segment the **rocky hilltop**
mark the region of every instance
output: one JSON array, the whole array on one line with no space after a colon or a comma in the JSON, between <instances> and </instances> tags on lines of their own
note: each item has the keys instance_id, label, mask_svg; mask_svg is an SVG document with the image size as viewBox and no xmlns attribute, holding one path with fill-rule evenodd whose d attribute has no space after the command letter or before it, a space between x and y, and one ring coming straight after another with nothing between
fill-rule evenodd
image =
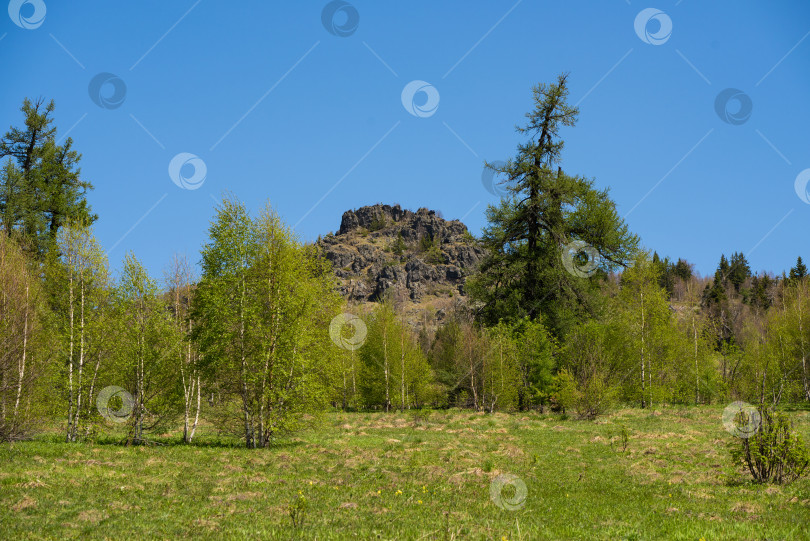
<instances>
[{"instance_id":1,"label":"rocky hilltop","mask_svg":"<svg viewBox=\"0 0 810 541\"><path fill-rule=\"evenodd\" d=\"M339 231L321 238L318 242L340 282L339 290L344 297L355 302L377 301L389 295L396 301L438 306L437 301L465 295L464 286L465 278L472 273L483 258L484 250L459 220L445 220L434 211L422 208L416 211L404 210L398 205L378 204L344 212Z\"/></svg>"}]
</instances>

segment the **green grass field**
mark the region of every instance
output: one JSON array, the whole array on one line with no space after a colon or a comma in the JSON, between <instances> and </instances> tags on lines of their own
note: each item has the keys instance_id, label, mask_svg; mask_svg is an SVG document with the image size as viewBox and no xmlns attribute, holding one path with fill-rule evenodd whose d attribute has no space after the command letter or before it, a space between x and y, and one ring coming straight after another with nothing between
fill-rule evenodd
<instances>
[{"instance_id":1,"label":"green grass field","mask_svg":"<svg viewBox=\"0 0 810 541\"><path fill-rule=\"evenodd\" d=\"M538 414L488 415L455 410L432 412L425 418L409 414L329 413L320 428L298 434L267 450L247 450L202 433L197 444L186 447L167 437L162 445L127 447L114 444L65 444L54 434L31 441L0 445L0 537L4 539L144 538L357 539L706 539L810 539L810 478L785 486L753 485L744 471L731 468L727 450L733 439L721 425L722 407L625 409L591 423ZM797 430L810 441L810 411L790 412ZM303 525L293 526L289 507L301 506ZM520 479L497 491L503 473ZM624 452L619 435L623 424L631 434Z\"/></svg>"}]
</instances>

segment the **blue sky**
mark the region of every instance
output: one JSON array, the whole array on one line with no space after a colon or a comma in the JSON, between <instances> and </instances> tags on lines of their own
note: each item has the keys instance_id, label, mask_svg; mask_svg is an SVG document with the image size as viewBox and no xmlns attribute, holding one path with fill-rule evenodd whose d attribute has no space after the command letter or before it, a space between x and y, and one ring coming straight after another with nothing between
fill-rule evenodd
<instances>
[{"instance_id":1,"label":"blue sky","mask_svg":"<svg viewBox=\"0 0 810 541\"><path fill-rule=\"evenodd\" d=\"M800 0L782 2L666 0L649 3L636 0L444 2L355 2L332 5L331 26L323 25L325 1L288 2L193 0L121 2L100 1L11 0L9 16L0 17L0 128L23 122L19 109L24 96L54 98L59 136L68 131L82 155L82 172L96 187L88 198L100 218L95 229L115 269L131 249L158 278L175 251L196 261L218 198L229 191L257 210L268 200L305 241L337 229L344 210L378 202L440 210L447 219L461 218L476 235L485 224L485 207L498 199L481 182L483 160L506 160L522 140L514 129L531 107L531 85L552 81L562 71L570 72L571 100L581 108L578 126L563 131L565 171L595 178L597 186L609 187L621 213L646 246L666 256L687 258L702 274L713 272L721 253L746 252L754 270L783 271L801 254L809 259L810 206L800 198L795 179L810 166L810 3ZM412 80L429 83L439 106L416 116L403 106L402 91ZM730 87L738 97L716 107L717 96ZM169 163L181 153L175 178L170 178ZM424 108L425 92L406 102Z\"/></svg>"}]
</instances>

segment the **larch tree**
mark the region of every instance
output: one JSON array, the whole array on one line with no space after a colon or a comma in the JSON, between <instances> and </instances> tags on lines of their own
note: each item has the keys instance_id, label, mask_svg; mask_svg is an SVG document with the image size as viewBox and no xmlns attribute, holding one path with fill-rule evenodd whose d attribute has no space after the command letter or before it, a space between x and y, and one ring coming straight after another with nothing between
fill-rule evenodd
<instances>
[{"instance_id":1,"label":"larch tree","mask_svg":"<svg viewBox=\"0 0 810 541\"><path fill-rule=\"evenodd\" d=\"M81 155L72 148L73 142L69 136L62 145L58 145L52 115L55 107L53 101L46 104L42 98L34 102L26 98L21 109L26 118L24 128L11 127L0 141L0 159L10 158L0 171L0 220L7 234L17 230L25 239L25 247L41 258L54 247L60 228L70 221L90 225L98 218L92 213L85 194L94 187L91 183L83 179L79 167Z\"/></svg>"},{"instance_id":2,"label":"larch tree","mask_svg":"<svg viewBox=\"0 0 810 541\"><path fill-rule=\"evenodd\" d=\"M490 206L486 212L489 225L485 228L482 240L489 253L482 263L478 277L469 283L470 294L480 303L480 314L486 323L494 324L501 319L513 320L528 317L533 320L541 315L555 335L560 336L570 324L593 312L593 302L596 285L592 279L597 270L607 271L628 264L639 242L618 214L607 190L595 189L593 180L566 174L559 166L564 143L560 136L561 128L575 125L579 109L568 104L568 75L562 74L554 84L539 84L533 88L534 109L526 115L527 123L517 131L530 139L519 146L516 156L501 167L488 164L495 172L503 175L508 195L496 206ZM571 253L570 267L587 268L588 272L568 272L565 259Z\"/></svg>"}]
</instances>

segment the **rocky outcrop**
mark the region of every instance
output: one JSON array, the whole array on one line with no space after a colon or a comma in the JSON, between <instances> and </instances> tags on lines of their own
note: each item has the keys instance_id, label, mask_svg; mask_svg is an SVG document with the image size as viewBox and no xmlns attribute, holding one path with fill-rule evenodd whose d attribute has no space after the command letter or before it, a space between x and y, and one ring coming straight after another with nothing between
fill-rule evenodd
<instances>
[{"instance_id":1,"label":"rocky outcrop","mask_svg":"<svg viewBox=\"0 0 810 541\"><path fill-rule=\"evenodd\" d=\"M457 220L446 221L434 211L423 208L416 211L404 210L398 205L393 206L380 204L347 211L343 214L339 231L321 238L318 242L323 254L331 263L340 283L340 292L348 299L355 301L377 301L388 295L415 303L421 302L427 298L451 297L464 294L464 280L472 273L483 258L484 250L468 231L465 225Z\"/></svg>"}]
</instances>

